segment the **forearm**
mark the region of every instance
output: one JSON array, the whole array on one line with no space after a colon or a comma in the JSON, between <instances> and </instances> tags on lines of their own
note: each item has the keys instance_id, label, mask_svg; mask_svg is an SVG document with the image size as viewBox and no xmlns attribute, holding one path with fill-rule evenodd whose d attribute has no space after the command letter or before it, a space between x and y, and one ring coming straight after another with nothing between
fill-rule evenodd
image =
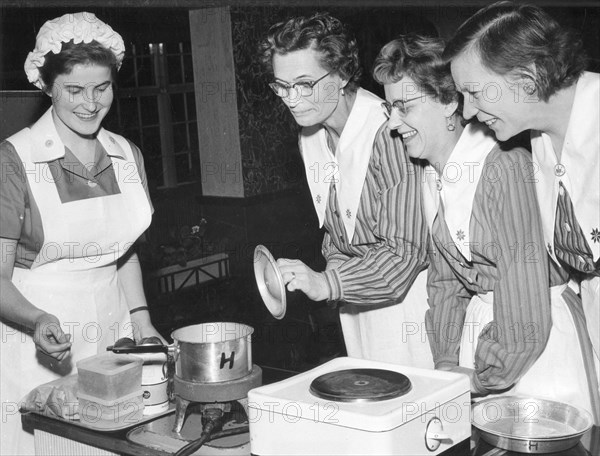
<instances>
[{"instance_id":1,"label":"forearm","mask_svg":"<svg viewBox=\"0 0 600 456\"><path fill-rule=\"evenodd\" d=\"M119 265L118 270L118 276L119 286L125 296L127 304L130 310L142 306L147 306L147 303L143 286L143 279L138 257L136 253L131 253L124 262Z\"/></svg>"},{"instance_id":2,"label":"forearm","mask_svg":"<svg viewBox=\"0 0 600 456\"><path fill-rule=\"evenodd\" d=\"M119 265L118 272L118 280L119 286L125 296L126 302L131 314L131 318L137 338L146 336L149 331L154 331L151 321L143 286L142 274L138 258L136 253L132 253Z\"/></svg>"},{"instance_id":3,"label":"forearm","mask_svg":"<svg viewBox=\"0 0 600 456\"><path fill-rule=\"evenodd\" d=\"M325 271L326 278L332 287L332 299L360 305L373 305L399 301L405 296L419 273L427 267L426 250L410 244L401 242L392 247L383 243L371 249L361 257L353 257L343 262L337 268Z\"/></svg>"}]
</instances>

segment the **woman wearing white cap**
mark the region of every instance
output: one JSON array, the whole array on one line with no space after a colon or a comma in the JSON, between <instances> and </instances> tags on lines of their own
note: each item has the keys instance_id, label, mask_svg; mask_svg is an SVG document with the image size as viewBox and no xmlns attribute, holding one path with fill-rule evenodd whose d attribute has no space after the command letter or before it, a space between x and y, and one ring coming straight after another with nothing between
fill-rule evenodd
<instances>
[{"instance_id":1,"label":"woman wearing white cap","mask_svg":"<svg viewBox=\"0 0 600 456\"><path fill-rule=\"evenodd\" d=\"M0 143L0 246L3 254L0 261L1 377L2 420L0 445L2 454L33 454L33 437L21 429L18 401L34 387L75 372L76 361L104 351L107 345L124 336L139 338L159 335L151 323L142 286L140 266L132 245L150 224L152 211L141 154L138 148L124 138L103 129L101 123L112 105L115 77L124 57L124 44L120 35L91 13L74 13L48 21L39 31L35 48L27 57L25 68L29 80L52 98L52 107L36 122Z\"/></svg>"}]
</instances>

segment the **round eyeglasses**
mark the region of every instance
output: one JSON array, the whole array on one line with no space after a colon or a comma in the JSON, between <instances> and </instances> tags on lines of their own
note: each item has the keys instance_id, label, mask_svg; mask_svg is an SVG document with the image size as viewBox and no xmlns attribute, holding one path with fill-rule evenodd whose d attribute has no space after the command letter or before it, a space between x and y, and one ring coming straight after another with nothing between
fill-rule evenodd
<instances>
[{"instance_id":1,"label":"round eyeglasses","mask_svg":"<svg viewBox=\"0 0 600 456\"><path fill-rule=\"evenodd\" d=\"M383 101L382 105L385 109L388 115L390 117L394 108L402 115L406 115L408 112L406 105L408 103L425 97L427 95L423 94L409 99L401 100L396 100L391 103L387 101Z\"/></svg>"},{"instance_id":2,"label":"round eyeglasses","mask_svg":"<svg viewBox=\"0 0 600 456\"><path fill-rule=\"evenodd\" d=\"M277 81L269 83L269 86L278 97L285 98L294 98L298 96L305 97L312 95L315 85L329 75L333 70L327 73L318 79L313 81L302 81L291 84L284 83Z\"/></svg>"}]
</instances>

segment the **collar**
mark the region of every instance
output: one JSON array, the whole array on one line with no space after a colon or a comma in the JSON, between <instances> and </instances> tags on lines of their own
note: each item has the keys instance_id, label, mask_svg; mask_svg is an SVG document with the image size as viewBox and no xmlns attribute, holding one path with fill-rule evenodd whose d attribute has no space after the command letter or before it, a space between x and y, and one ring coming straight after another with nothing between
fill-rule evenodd
<instances>
[{"instance_id":1,"label":"collar","mask_svg":"<svg viewBox=\"0 0 600 456\"><path fill-rule=\"evenodd\" d=\"M439 180L437 172L431 164L427 164L424 168L423 194L423 209L430 233L432 233L432 226L439 209L440 197L439 192L441 189L441 181Z\"/></svg>"},{"instance_id":2,"label":"collar","mask_svg":"<svg viewBox=\"0 0 600 456\"><path fill-rule=\"evenodd\" d=\"M65 147L56 129L52 116L52 106L42 116L42 117L30 127L32 141L31 158L34 163L49 162L65 156ZM125 154L123 150L116 140L112 133L108 132L102 127L98 133L97 138L101 145L102 145L108 156L125 159Z\"/></svg>"},{"instance_id":3,"label":"collar","mask_svg":"<svg viewBox=\"0 0 600 456\"><path fill-rule=\"evenodd\" d=\"M354 235L357 214L376 135L380 128L387 120L379 97L359 87L356 94L356 98L334 154L328 148L325 127L320 125L303 129L300 136L301 150L308 182L316 212L322 227L324 222L330 185L336 183L338 202L347 237L350 241Z\"/></svg>"},{"instance_id":4,"label":"collar","mask_svg":"<svg viewBox=\"0 0 600 456\"><path fill-rule=\"evenodd\" d=\"M487 127L479 123L474 123L466 126L442 171L442 176L438 176L441 185L439 190L441 201L444 206L444 218L452 239L461 253L467 260L471 262L470 237L470 223L474 198L485 164L486 157L498 143Z\"/></svg>"},{"instance_id":5,"label":"collar","mask_svg":"<svg viewBox=\"0 0 600 456\"><path fill-rule=\"evenodd\" d=\"M578 223L582 229L596 262L600 256L600 129L600 74L585 72L578 80L573 104L561 155L561 162L558 161L549 136L539 131L531 131L532 153L534 164L538 166L540 171L536 176L536 185L546 244L553 259L557 261L554 252L554 233L559 185L561 181L572 201Z\"/></svg>"}]
</instances>

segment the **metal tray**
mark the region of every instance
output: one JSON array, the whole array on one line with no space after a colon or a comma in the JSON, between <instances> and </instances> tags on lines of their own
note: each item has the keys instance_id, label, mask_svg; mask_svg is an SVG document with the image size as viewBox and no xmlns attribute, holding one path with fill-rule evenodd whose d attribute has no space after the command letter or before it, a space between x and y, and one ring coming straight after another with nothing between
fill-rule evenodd
<instances>
[{"instance_id":1,"label":"metal tray","mask_svg":"<svg viewBox=\"0 0 600 456\"><path fill-rule=\"evenodd\" d=\"M175 413L175 403L170 403L168 409L161 411L151 415L143 415L137 420L131 420L117 423L113 426L103 427L96 427L78 419L65 419L52 414L34 411L26 413L30 413L44 416L51 419L61 422L68 423L75 426L99 432L111 432L130 429L164 416Z\"/></svg>"},{"instance_id":2,"label":"metal tray","mask_svg":"<svg viewBox=\"0 0 600 456\"><path fill-rule=\"evenodd\" d=\"M586 411L565 403L529 397L515 396L489 398L478 402L472 406L472 423L479 431L482 439L492 445L503 449L525 453L548 453L564 451L576 445L580 440L582 435L592 427L593 423L591 415Z\"/></svg>"},{"instance_id":3,"label":"metal tray","mask_svg":"<svg viewBox=\"0 0 600 456\"><path fill-rule=\"evenodd\" d=\"M75 426L101 432L112 432L132 428L148 422L158 418L175 412L175 403L170 403L168 408L153 414L146 415L142 415L139 419L131 414L131 418L126 418L122 421L115 421L113 426L108 426L98 427L93 424L85 421L81 421L78 414L66 417L59 416L51 410L47 403L54 401L48 394L52 388L68 388L72 390L72 398L63 403L53 402L54 406L70 411L78 409L78 402L76 396L78 378L78 374L72 374L41 385L37 387L43 394L35 402L29 401L36 406L36 409L28 408L20 413L29 413L43 416L57 421L71 424Z\"/></svg>"}]
</instances>

